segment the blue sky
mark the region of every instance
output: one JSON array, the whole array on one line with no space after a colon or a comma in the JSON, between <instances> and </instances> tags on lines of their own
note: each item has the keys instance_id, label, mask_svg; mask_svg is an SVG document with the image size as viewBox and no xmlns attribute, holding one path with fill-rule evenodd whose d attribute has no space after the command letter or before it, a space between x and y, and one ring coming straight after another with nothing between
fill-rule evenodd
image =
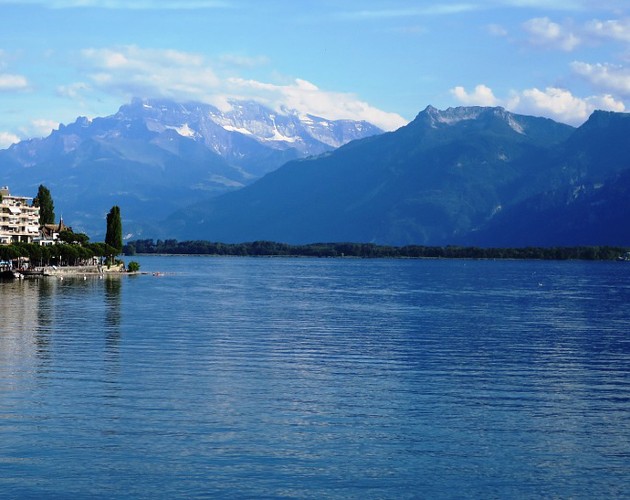
<instances>
[{"instance_id":1,"label":"blue sky","mask_svg":"<svg viewBox=\"0 0 630 500\"><path fill-rule=\"evenodd\" d=\"M73 122L77 116L107 116L134 97L168 97L184 101L197 100L228 108L230 98L253 98L276 109L294 109L330 118L366 119L390 131L407 122L429 104L439 108L462 105L498 105L519 113L546 116L577 126L595 109L626 111L630 106L630 8L628 0L343 0L0 0L0 148L22 139L46 136L61 123Z\"/></svg>"}]
</instances>

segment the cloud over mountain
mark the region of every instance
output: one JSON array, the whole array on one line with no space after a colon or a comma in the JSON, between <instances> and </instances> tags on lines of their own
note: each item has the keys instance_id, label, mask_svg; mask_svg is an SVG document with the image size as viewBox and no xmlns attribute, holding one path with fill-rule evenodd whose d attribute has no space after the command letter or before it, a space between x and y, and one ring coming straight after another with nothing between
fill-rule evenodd
<instances>
[{"instance_id":1,"label":"cloud over mountain","mask_svg":"<svg viewBox=\"0 0 630 500\"><path fill-rule=\"evenodd\" d=\"M0 148L5 148L11 145L20 141L20 138L16 135L11 133L5 132L1 132L0 130Z\"/></svg>"},{"instance_id":2,"label":"cloud over mountain","mask_svg":"<svg viewBox=\"0 0 630 500\"><path fill-rule=\"evenodd\" d=\"M526 89L521 91L514 91L508 96L504 98L498 98L488 86L481 84L476 86L474 90L469 92L463 86L454 87L451 92L458 101L465 105L495 106L500 105L511 111L521 113L547 116L562 122L574 125L580 125L596 110L603 110L621 112L625 110L625 104L609 94L598 95L581 98L574 95L567 89L555 87L548 87L542 90L537 88Z\"/></svg>"},{"instance_id":3,"label":"cloud over mountain","mask_svg":"<svg viewBox=\"0 0 630 500\"><path fill-rule=\"evenodd\" d=\"M615 92L625 97L630 97L630 67L604 63L592 64L581 62L574 62L571 66L575 73L584 78L594 86L603 90Z\"/></svg>"},{"instance_id":4,"label":"cloud over mountain","mask_svg":"<svg viewBox=\"0 0 630 500\"><path fill-rule=\"evenodd\" d=\"M578 21L573 18L567 18L557 21L548 16L529 18L520 24L520 35L509 32L504 26L493 24L485 26L489 36L507 38L510 42L519 44L525 50L545 51L551 59L556 59L553 55L563 52L576 52L580 49L598 49L605 45L621 45L622 51L616 54L617 62L587 62L576 60L564 63L565 76L558 75L556 83L541 87L512 88L505 96L497 96L489 82L479 83L471 91L461 84L450 89L451 94L460 104L488 106L499 105L514 112L541 115L574 125L580 125L596 110L624 112L626 107L624 100L630 98L630 72L624 52L630 50L630 18L625 17L602 20L596 18ZM587 5L583 2L571 2L576 11L580 11ZM513 5L532 6L537 2L517 2ZM577 84L586 84L590 90L576 90ZM615 12L612 2L610 12ZM605 9L607 4L600 6Z\"/></svg>"},{"instance_id":5,"label":"cloud over mountain","mask_svg":"<svg viewBox=\"0 0 630 500\"><path fill-rule=\"evenodd\" d=\"M556 48L566 51L571 51L577 47L581 42L580 38L568 29L552 21L546 16L541 18L534 18L529 20L524 23L523 27L529 35L529 41L534 45Z\"/></svg>"},{"instance_id":6,"label":"cloud over mountain","mask_svg":"<svg viewBox=\"0 0 630 500\"><path fill-rule=\"evenodd\" d=\"M134 96L208 103L228 112L230 100L253 100L280 113L285 109L338 119L366 120L386 130L395 130L413 118L412 111L430 102L441 107L463 104L499 105L518 112L535 113L579 125L596 106L620 111L629 105L630 12L627 0L436 0L418 1L348 0L344 2L293 2L236 0L2 0L3 44L0 50L0 130L5 138L26 138L34 120L68 123L78 115L92 117L108 115Z\"/></svg>"},{"instance_id":7,"label":"cloud over mountain","mask_svg":"<svg viewBox=\"0 0 630 500\"><path fill-rule=\"evenodd\" d=\"M116 48L92 48L81 51L82 62L89 67L88 81L75 83L59 88L58 92L76 96L94 89L129 99L135 96L160 97L185 101L190 100L205 102L225 110L229 109L229 100L255 100L264 105L280 111L287 108L297 110L305 115L310 114L337 119L364 120L374 124L385 130L393 130L408 122L399 115L380 110L357 98L354 94L324 90L310 82L300 78L288 79L280 83L270 83L231 74L222 68L227 64L243 66L243 59L223 56L220 62L210 60L202 55L183 51L144 48L132 45ZM265 58L258 58L257 63L264 64ZM250 65L253 59L248 58Z\"/></svg>"}]
</instances>

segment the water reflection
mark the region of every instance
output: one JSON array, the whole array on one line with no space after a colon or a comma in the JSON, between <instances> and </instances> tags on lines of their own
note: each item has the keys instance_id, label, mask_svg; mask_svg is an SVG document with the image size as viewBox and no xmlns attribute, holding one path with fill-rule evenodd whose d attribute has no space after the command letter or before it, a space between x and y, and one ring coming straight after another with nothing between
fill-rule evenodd
<instances>
[{"instance_id":1,"label":"water reflection","mask_svg":"<svg viewBox=\"0 0 630 500\"><path fill-rule=\"evenodd\" d=\"M121 338L121 305L122 277L116 276L103 279L98 277L54 278L30 279L0 283L0 373L13 369L27 369L37 366L38 371L45 373L55 355L66 355L82 349L99 350L96 344L88 347L87 343L104 342L104 360L113 362L118 358Z\"/></svg>"},{"instance_id":2,"label":"water reflection","mask_svg":"<svg viewBox=\"0 0 630 500\"><path fill-rule=\"evenodd\" d=\"M390 498L439 497L593 497L630 498L627 462L630 431L627 335L630 267L589 265L583 272L576 264L348 260L155 258L165 276L51 280L0 285L0 450L0 498L53 498L128 497L148 498L233 497Z\"/></svg>"},{"instance_id":3,"label":"water reflection","mask_svg":"<svg viewBox=\"0 0 630 500\"><path fill-rule=\"evenodd\" d=\"M117 348L121 337L120 329L121 317L121 292L122 286L120 277L106 277L104 285L105 322L106 330L106 342L109 348Z\"/></svg>"},{"instance_id":4,"label":"water reflection","mask_svg":"<svg viewBox=\"0 0 630 500\"><path fill-rule=\"evenodd\" d=\"M40 360L44 365L50 360L51 354L50 352L52 339L51 334L54 321L50 313L50 306L51 298L54 293L55 280L43 279L45 280L37 280L37 302L35 311L37 315L37 328L35 334L37 353Z\"/></svg>"}]
</instances>

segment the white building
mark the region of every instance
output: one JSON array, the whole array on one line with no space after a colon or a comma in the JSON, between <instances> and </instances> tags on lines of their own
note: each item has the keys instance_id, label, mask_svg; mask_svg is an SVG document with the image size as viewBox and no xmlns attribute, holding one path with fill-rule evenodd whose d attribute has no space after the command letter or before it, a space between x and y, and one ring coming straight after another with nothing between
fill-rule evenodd
<instances>
[{"instance_id":1,"label":"white building","mask_svg":"<svg viewBox=\"0 0 630 500\"><path fill-rule=\"evenodd\" d=\"M8 244L20 242L31 243L39 234L39 207L34 207L29 203L30 197L12 196L7 186L0 189L0 244Z\"/></svg>"}]
</instances>

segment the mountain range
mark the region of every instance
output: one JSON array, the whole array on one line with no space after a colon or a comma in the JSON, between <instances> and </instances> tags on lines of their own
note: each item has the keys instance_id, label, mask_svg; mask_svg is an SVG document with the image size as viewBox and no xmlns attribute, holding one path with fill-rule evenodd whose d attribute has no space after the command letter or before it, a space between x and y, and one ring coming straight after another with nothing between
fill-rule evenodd
<instances>
[{"instance_id":1,"label":"mountain range","mask_svg":"<svg viewBox=\"0 0 630 500\"><path fill-rule=\"evenodd\" d=\"M473 107L451 108L441 111L429 106L407 125L397 131L352 142L329 154L290 162L246 188L197 204L168 218L166 226L178 239L205 239L228 242L270 240L292 243L354 241L399 245L410 244L438 245L523 246L630 244L630 227L627 223L630 207L630 114L597 111L578 129L547 119L513 114L501 108Z\"/></svg>"},{"instance_id":2,"label":"mountain range","mask_svg":"<svg viewBox=\"0 0 630 500\"><path fill-rule=\"evenodd\" d=\"M44 139L27 141L0 152L0 175L3 184L27 186L33 193L41 181L50 187L58 204L72 209L66 220L95 234L94 214L103 215L112 204L121 206L126 231L131 239L164 238L234 242L269 240L289 243L336 242L347 241L397 245L555 246L576 245L630 245L630 114L597 111L578 129L544 118L515 114L498 107L462 107L439 110L428 105L410 124L385 134L366 122L332 121L288 111L279 114L252 102L234 102L226 112L203 104L178 104L168 101L135 100L113 116L91 120L81 118Z\"/></svg>"},{"instance_id":3,"label":"mountain range","mask_svg":"<svg viewBox=\"0 0 630 500\"><path fill-rule=\"evenodd\" d=\"M252 101L232 101L225 110L206 104L192 102L183 104L168 100L134 99L131 103L123 106L114 115L92 119L81 117L71 124L61 126L46 138L26 140L0 151L0 179L16 193L35 194L40 183L50 188L57 205L57 212L79 230L98 236L104 232L104 215L115 204L122 206L126 232L137 235L150 228L177 209L203 199L245 186L290 160L328 152L352 140L382 133L378 127L362 121L331 120L286 109L278 112Z\"/></svg>"}]
</instances>

